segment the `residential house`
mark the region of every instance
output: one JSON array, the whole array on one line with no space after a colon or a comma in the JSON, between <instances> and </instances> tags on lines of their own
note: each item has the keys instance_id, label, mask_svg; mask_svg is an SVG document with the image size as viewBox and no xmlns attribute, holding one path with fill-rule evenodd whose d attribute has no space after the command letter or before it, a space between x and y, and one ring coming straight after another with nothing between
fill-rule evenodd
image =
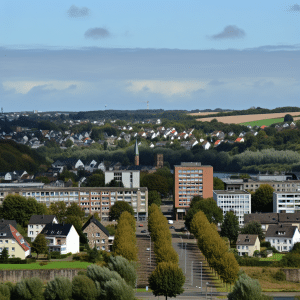
<instances>
[{"instance_id":1,"label":"residential house","mask_svg":"<svg viewBox=\"0 0 300 300\"><path fill-rule=\"evenodd\" d=\"M232 131L228 133L228 136L231 137L235 135L236 134Z\"/></svg>"},{"instance_id":2,"label":"residential house","mask_svg":"<svg viewBox=\"0 0 300 300\"><path fill-rule=\"evenodd\" d=\"M240 137L238 138L234 141L239 143L241 142L244 142L244 138L242 137Z\"/></svg>"},{"instance_id":3,"label":"residential house","mask_svg":"<svg viewBox=\"0 0 300 300\"><path fill-rule=\"evenodd\" d=\"M56 181L51 182L49 185L53 187L64 187L64 183L65 185L64 181L60 180L56 180Z\"/></svg>"},{"instance_id":4,"label":"residential house","mask_svg":"<svg viewBox=\"0 0 300 300\"><path fill-rule=\"evenodd\" d=\"M239 256L253 256L254 252L256 251L260 251L260 242L258 236L258 235L243 234L239 234L238 237L236 244L236 248Z\"/></svg>"},{"instance_id":5,"label":"residential house","mask_svg":"<svg viewBox=\"0 0 300 300\"><path fill-rule=\"evenodd\" d=\"M108 231L93 215L83 226L82 229L83 233L87 236L89 246L92 250L95 246L97 250L104 250L109 252L112 250L112 246L114 238L114 237L110 235Z\"/></svg>"},{"instance_id":6,"label":"residential house","mask_svg":"<svg viewBox=\"0 0 300 300\"><path fill-rule=\"evenodd\" d=\"M294 226L279 224L277 225L271 225L269 226L265 236L265 241L266 241L270 242L271 246L276 248L279 252L285 252L289 251L293 248L294 244L300 242L300 234L298 228L299 227Z\"/></svg>"},{"instance_id":7,"label":"residential house","mask_svg":"<svg viewBox=\"0 0 300 300\"><path fill-rule=\"evenodd\" d=\"M207 141L205 141L202 143L202 147L206 150L207 150L211 147L211 143Z\"/></svg>"},{"instance_id":8,"label":"residential house","mask_svg":"<svg viewBox=\"0 0 300 300\"><path fill-rule=\"evenodd\" d=\"M0 223L0 253L5 247L7 250L10 258L14 257L24 259L29 255L31 251L30 246L23 237L17 230L15 227L10 224L8 224Z\"/></svg>"},{"instance_id":9,"label":"residential house","mask_svg":"<svg viewBox=\"0 0 300 300\"><path fill-rule=\"evenodd\" d=\"M34 241L38 234L41 233L41 232L45 226L45 225L54 223L55 224L59 223L55 215L32 215L28 223L28 237L31 238L31 241Z\"/></svg>"},{"instance_id":10,"label":"residential house","mask_svg":"<svg viewBox=\"0 0 300 300\"><path fill-rule=\"evenodd\" d=\"M260 128L264 130L267 126L266 125L262 125Z\"/></svg>"},{"instance_id":11,"label":"residential house","mask_svg":"<svg viewBox=\"0 0 300 300\"><path fill-rule=\"evenodd\" d=\"M216 142L215 140L214 147L215 147L219 146L222 142L222 140L217 140Z\"/></svg>"},{"instance_id":12,"label":"residential house","mask_svg":"<svg viewBox=\"0 0 300 300\"><path fill-rule=\"evenodd\" d=\"M46 239L49 240L49 248L50 252L57 251L61 254L73 253L71 254L79 253L79 247L80 243L79 240L79 236L75 228L72 224L67 224L61 223L63 224L48 223L43 229L41 233L45 235Z\"/></svg>"}]
</instances>

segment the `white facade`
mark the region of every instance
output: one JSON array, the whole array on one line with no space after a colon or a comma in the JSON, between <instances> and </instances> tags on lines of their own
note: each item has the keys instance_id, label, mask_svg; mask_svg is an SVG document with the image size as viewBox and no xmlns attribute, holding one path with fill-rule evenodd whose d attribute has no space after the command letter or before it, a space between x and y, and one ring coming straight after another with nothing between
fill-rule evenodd
<instances>
[{"instance_id":1,"label":"white facade","mask_svg":"<svg viewBox=\"0 0 300 300\"><path fill-rule=\"evenodd\" d=\"M300 235L299 231L297 227L295 227L294 235L292 237L288 237L284 235L285 231L283 230L281 236L280 233L281 232L278 232L279 234L277 234L273 236L267 236L266 234L265 241L266 241L270 242L271 246L276 248L279 252L282 252L291 251L295 243L296 243L300 242Z\"/></svg>"},{"instance_id":2,"label":"white facade","mask_svg":"<svg viewBox=\"0 0 300 300\"><path fill-rule=\"evenodd\" d=\"M78 234L76 230L72 224L71 231L70 229L69 233L66 238L66 248L65 253L61 252L61 254L66 254L71 252L72 254L79 253L80 239ZM61 250L63 250L62 248Z\"/></svg>"},{"instance_id":3,"label":"white facade","mask_svg":"<svg viewBox=\"0 0 300 300\"><path fill-rule=\"evenodd\" d=\"M287 213L291 213L300 212L300 192L274 192L273 195L273 212L280 213L284 212Z\"/></svg>"},{"instance_id":4,"label":"white facade","mask_svg":"<svg viewBox=\"0 0 300 300\"><path fill-rule=\"evenodd\" d=\"M29 224L28 227L28 237L31 238L31 241L34 241L38 234L42 231L46 224ZM52 223L58 224L58 222L56 218L54 218Z\"/></svg>"},{"instance_id":5,"label":"white facade","mask_svg":"<svg viewBox=\"0 0 300 300\"><path fill-rule=\"evenodd\" d=\"M105 184L107 184L113 180L117 181L122 182L125 188L139 188L140 186L140 171L138 170L115 170L113 171L106 171L105 174Z\"/></svg>"},{"instance_id":6,"label":"white facade","mask_svg":"<svg viewBox=\"0 0 300 300\"><path fill-rule=\"evenodd\" d=\"M213 197L216 202L217 202L217 206L222 209L224 217L226 213L226 212L231 211L235 212L234 213L238 218L240 226L244 226L244 215L246 214L250 214L251 212L251 194L245 191L228 191L217 190L213 191Z\"/></svg>"}]
</instances>

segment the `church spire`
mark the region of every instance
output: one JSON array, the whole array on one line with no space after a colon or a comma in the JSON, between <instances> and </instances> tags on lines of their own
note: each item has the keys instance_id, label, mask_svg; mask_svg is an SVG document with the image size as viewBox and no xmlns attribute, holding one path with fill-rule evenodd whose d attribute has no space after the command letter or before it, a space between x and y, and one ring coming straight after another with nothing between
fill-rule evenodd
<instances>
[{"instance_id":1,"label":"church spire","mask_svg":"<svg viewBox=\"0 0 300 300\"><path fill-rule=\"evenodd\" d=\"M134 162L135 166L139 166L139 152L138 148L137 139L135 145L134 149L135 157Z\"/></svg>"}]
</instances>

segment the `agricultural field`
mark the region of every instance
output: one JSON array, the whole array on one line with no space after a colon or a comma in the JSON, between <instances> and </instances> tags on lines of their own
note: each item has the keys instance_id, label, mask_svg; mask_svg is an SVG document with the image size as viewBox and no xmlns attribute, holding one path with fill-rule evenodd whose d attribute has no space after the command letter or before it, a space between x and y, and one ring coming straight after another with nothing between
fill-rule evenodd
<instances>
[{"instance_id":1,"label":"agricultural field","mask_svg":"<svg viewBox=\"0 0 300 300\"><path fill-rule=\"evenodd\" d=\"M258 126L260 127L264 125L266 126L270 126L271 124L284 122L284 118L279 118L275 119L268 119L256 121L241 123L241 125L251 125L252 127L254 126Z\"/></svg>"},{"instance_id":2,"label":"agricultural field","mask_svg":"<svg viewBox=\"0 0 300 300\"><path fill-rule=\"evenodd\" d=\"M86 269L88 265L93 264L89 262L77 262L79 261L71 262L67 262L59 261L57 262L48 262L47 265L41 266L39 262L34 263L30 264L0 264L0 270L8 269L13 270L22 270L26 269L30 270L39 269Z\"/></svg>"},{"instance_id":3,"label":"agricultural field","mask_svg":"<svg viewBox=\"0 0 300 300\"><path fill-rule=\"evenodd\" d=\"M245 271L245 273L251 277L251 278L259 280L261 286L263 291L267 292L270 291L300 291L300 287L299 283L286 281L284 280L279 280L275 279L275 274L282 268L264 267L244 267L244 266L240 268Z\"/></svg>"},{"instance_id":4,"label":"agricultural field","mask_svg":"<svg viewBox=\"0 0 300 300\"><path fill-rule=\"evenodd\" d=\"M211 115L215 115L219 113L217 112L199 112L197 113L190 113L187 115L196 116L200 116ZM226 113L228 111L222 111L222 113Z\"/></svg>"},{"instance_id":5,"label":"agricultural field","mask_svg":"<svg viewBox=\"0 0 300 300\"><path fill-rule=\"evenodd\" d=\"M231 116L215 117L201 118L196 120L199 121L208 121L208 122L214 119L216 119L220 122L228 124L238 124L264 120L284 118L285 114L289 114L293 116L299 116L300 114L299 112L290 112L286 113L279 113L261 114L243 115Z\"/></svg>"}]
</instances>

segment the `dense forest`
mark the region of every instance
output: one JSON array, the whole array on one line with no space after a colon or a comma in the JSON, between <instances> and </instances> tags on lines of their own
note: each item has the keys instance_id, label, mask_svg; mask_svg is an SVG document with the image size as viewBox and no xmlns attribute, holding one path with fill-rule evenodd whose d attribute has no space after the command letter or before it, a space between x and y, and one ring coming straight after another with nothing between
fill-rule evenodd
<instances>
[{"instance_id":1,"label":"dense forest","mask_svg":"<svg viewBox=\"0 0 300 300\"><path fill-rule=\"evenodd\" d=\"M40 165L46 163L45 158L27 146L19 144L13 141L7 140L0 140L0 171L2 172L18 170L26 170L29 174L37 171Z\"/></svg>"}]
</instances>

